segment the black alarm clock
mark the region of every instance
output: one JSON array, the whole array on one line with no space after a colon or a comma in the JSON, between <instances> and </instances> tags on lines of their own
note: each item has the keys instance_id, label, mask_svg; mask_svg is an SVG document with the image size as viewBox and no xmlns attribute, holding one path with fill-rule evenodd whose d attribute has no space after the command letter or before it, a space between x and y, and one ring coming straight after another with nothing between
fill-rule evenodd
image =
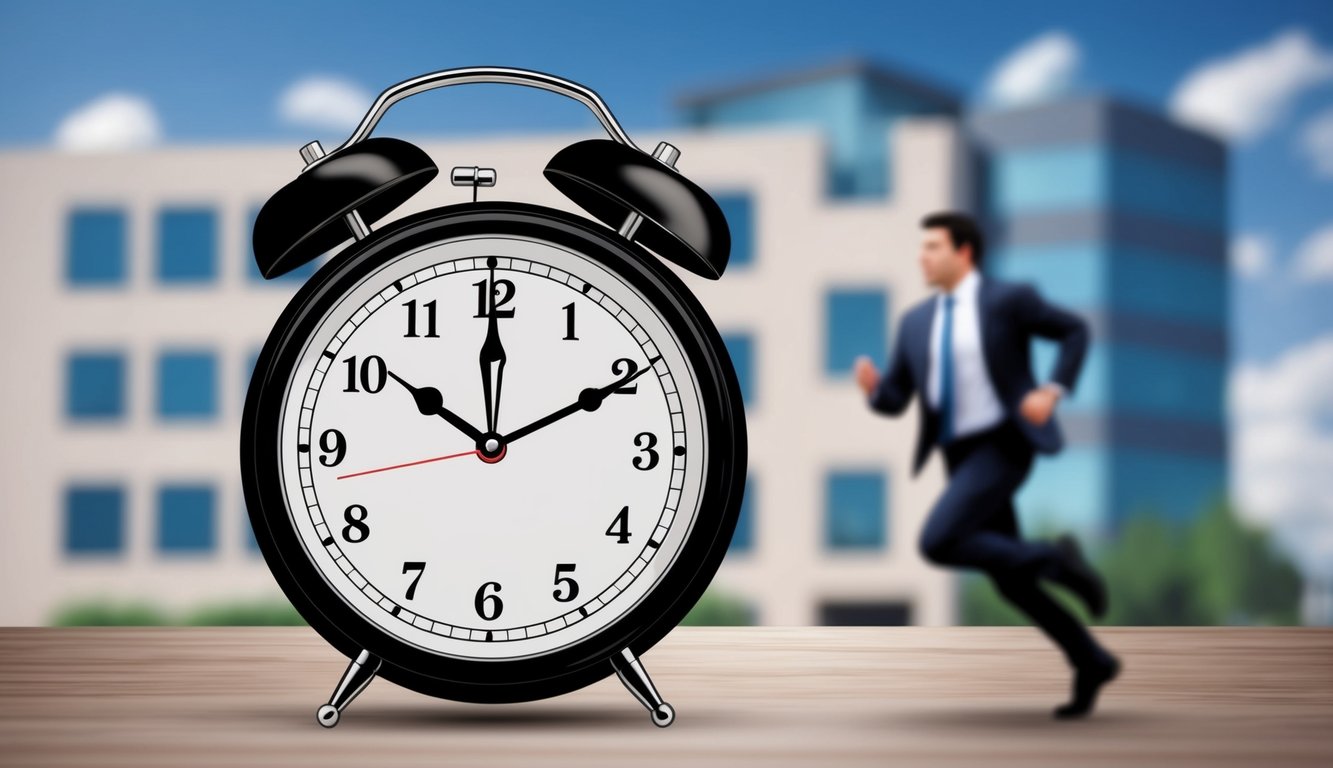
<instances>
[{"instance_id":1,"label":"black alarm clock","mask_svg":"<svg viewBox=\"0 0 1333 768\"><path fill-rule=\"evenodd\" d=\"M255 221L254 255L265 278L281 275L349 241L296 292L264 344L248 389L241 430L241 480L252 526L266 562L291 603L318 633L352 661L316 721L329 728L376 674L415 691L456 701L496 703L527 701L570 692L616 673L662 727L675 720L638 659L686 616L716 572L734 532L746 476L746 430L738 383L721 338L696 298L659 258L707 278L720 278L729 256L730 234L717 202L673 168L679 151L664 142L650 155L635 146L594 91L533 70L484 67L441 71L384 90L348 141L327 155L316 141L301 149L306 169L265 204ZM414 93L464 83L503 83L542 88L588 105L611 137L575 143L553 156L543 175L594 219L522 202L478 202L476 188L496 185L494 170L473 166L453 168L451 183L472 188L472 200L400 218L379 229L371 226L436 177L439 169L422 150L401 140L368 136L389 106Z\"/></svg>"}]
</instances>

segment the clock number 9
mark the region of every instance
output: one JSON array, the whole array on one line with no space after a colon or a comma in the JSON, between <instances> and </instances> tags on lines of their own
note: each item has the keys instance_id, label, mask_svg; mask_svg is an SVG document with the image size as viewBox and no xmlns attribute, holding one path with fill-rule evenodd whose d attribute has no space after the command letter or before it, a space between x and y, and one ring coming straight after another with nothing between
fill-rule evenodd
<instances>
[{"instance_id":1,"label":"clock number 9","mask_svg":"<svg viewBox=\"0 0 1333 768\"><path fill-rule=\"evenodd\" d=\"M334 467L341 463L345 456L346 450L346 443L345 438L341 432L335 429L328 429L322 433L319 443L321 449L326 455L320 456L319 461L324 467ZM332 454L331 458L328 454Z\"/></svg>"},{"instance_id":2,"label":"clock number 9","mask_svg":"<svg viewBox=\"0 0 1333 768\"><path fill-rule=\"evenodd\" d=\"M359 380L362 390L374 394L382 390L386 383L387 369L383 359L378 356L371 356L362 360L359 370ZM344 391L353 393L358 392L357 385L358 381L356 357L352 356L343 360L347 367L347 386Z\"/></svg>"},{"instance_id":3,"label":"clock number 9","mask_svg":"<svg viewBox=\"0 0 1333 768\"><path fill-rule=\"evenodd\" d=\"M359 543L364 541L368 538L370 531L365 521L368 517L368 511L363 505L355 504L345 508L344 519L347 524L342 530L342 537L349 543Z\"/></svg>"},{"instance_id":4,"label":"clock number 9","mask_svg":"<svg viewBox=\"0 0 1333 768\"><path fill-rule=\"evenodd\" d=\"M652 433L642 432L635 436L634 443L646 456L634 456L631 462L635 468L645 472L652 469L659 463L659 455L654 449L657 443L657 438Z\"/></svg>"},{"instance_id":5,"label":"clock number 9","mask_svg":"<svg viewBox=\"0 0 1333 768\"><path fill-rule=\"evenodd\" d=\"M553 591L553 596L557 601L566 603L574 600L577 596L579 592L579 588L576 582L572 578L566 577L562 577L562 573L568 572L571 573L576 569L576 564L557 564L555 574L555 583L558 588ZM569 586L569 591L567 595L562 598L560 586L566 582Z\"/></svg>"},{"instance_id":6,"label":"clock number 9","mask_svg":"<svg viewBox=\"0 0 1333 768\"><path fill-rule=\"evenodd\" d=\"M501 615L503 608L503 603L497 594L486 594L488 588L493 587L495 593L501 592L501 585L496 582L487 582L479 588L474 601L474 607L479 617L485 620L490 621L497 619Z\"/></svg>"}]
</instances>

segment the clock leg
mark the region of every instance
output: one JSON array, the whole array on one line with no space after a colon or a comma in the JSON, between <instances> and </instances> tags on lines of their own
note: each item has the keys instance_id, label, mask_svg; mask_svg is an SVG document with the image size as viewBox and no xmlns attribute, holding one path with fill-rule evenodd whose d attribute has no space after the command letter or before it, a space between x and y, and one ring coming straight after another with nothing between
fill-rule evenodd
<instances>
[{"instance_id":1,"label":"clock leg","mask_svg":"<svg viewBox=\"0 0 1333 768\"><path fill-rule=\"evenodd\" d=\"M326 728L332 728L338 724L341 711L368 686L377 673L381 665L381 660L371 655L364 649L345 671L328 704L320 707L317 713L317 721Z\"/></svg>"},{"instance_id":2,"label":"clock leg","mask_svg":"<svg viewBox=\"0 0 1333 768\"><path fill-rule=\"evenodd\" d=\"M621 681L651 714L653 723L659 727L671 726L675 716L674 709L660 697L641 661L627 648L611 658L611 663Z\"/></svg>"}]
</instances>

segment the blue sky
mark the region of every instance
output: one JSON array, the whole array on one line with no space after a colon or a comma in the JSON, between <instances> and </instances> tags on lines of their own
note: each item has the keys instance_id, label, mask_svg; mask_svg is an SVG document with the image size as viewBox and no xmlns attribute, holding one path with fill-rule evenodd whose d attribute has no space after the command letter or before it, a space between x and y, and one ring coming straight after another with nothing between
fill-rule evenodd
<instances>
[{"instance_id":1,"label":"blue sky","mask_svg":"<svg viewBox=\"0 0 1333 768\"><path fill-rule=\"evenodd\" d=\"M1104 92L1168 113L1182 83L1220 63L1243 85L1246 60L1268 58L1248 98L1269 109L1271 120L1230 144L1232 241L1247 244L1248 268L1235 274L1233 360L1250 402L1233 415L1246 477L1271 477L1265 467L1286 468L1269 482L1301 484L1301 492L1283 502L1290 510L1263 514L1277 522L1284 514L1332 517L1333 415L1333 311L1333 138L1333 2L1288 0L1183 2L822 2L811 4L681 0L670 3L595 2L227 3L147 2L87 3L6 1L0 8L0 150L50 146L65 119L109 93L130 93L152 107L162 142L180 144L341 142L348 129L284 121L279 108L284 92L305 77L327 75L371 93L406 77L455 65L500 64L553 72L596 88L631 131L673 125L675 99L688 90L812 67L849 56L867 57L953 90L973 105L987 102L992 75L1044 35L1057 35L1076 51L1077 64L1068 68L1068 90ZM384 121L382 132L407 134L568 129L593 125L582 107L521 89L478 88L405 103ZM1320 116L1328 119L1323 173L1302 142ZM1278 42L1299 34L1308 52L1304 75L1297 76ZM1325 269L1302 272L1295 264L1297 252L1315 249L1322 231ZM1278 89L1284 72L1290 81L1275 103L1262 99L1269 77ZM1242 88L1220 90L1243 115L1248 108ZM1246 439L1247 413L1267 427ZM1333 525L1325 525L1323 550L1333 554ZM1261 483L1243 496L1272 497Z\"/></svg>"}]
</instances>

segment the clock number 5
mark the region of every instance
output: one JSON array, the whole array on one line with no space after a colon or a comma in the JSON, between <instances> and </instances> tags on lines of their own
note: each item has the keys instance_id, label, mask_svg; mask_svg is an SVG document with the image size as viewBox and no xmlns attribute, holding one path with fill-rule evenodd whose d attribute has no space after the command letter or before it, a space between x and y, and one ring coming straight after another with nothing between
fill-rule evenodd
<instances>
[{"instance_id":1,"label":"clock number 5","mask_svg":"<svg viewBox=\"0 0 1333 768\"><path fill-rule=\"evenodd\" d=\"M412 581L407 590L405 595L405 599L410 600L414 599L416 589L421 577L424 572L425 562L416 561L418 562L404 562L402 573L405 574L413 570L417 571L416 578Z\"/></svg>"},{"instance_id":2,"label":"clock number 5","mask_svg":"<svg viewBox=\"0 0 1333 768\"><path fill-rule=\"evenodd\" d=\"M557 564L555 574L555 583L558 588L553 591L553 596L557 601L566 603L574 600L577 596L579 592L578 584L570 577L562 577L562 573L571 573L576 569L576 564ZM562 598L561 593L561 588L563 584L568 584L569 588L568 594Z\"/></svg>"},{"instance_id":3,"label":"clock number 5","mask_svg":"<svg viewBox=\"0 0 1333 768\"><path fill-rule=\"evenodd\" d=\"M503 604L497 593L501 590L501 585L496 582L487 582L480 587L476 595L474 602L475 609L480 618L489 621L496 619L502 614ZM487 590L493 587L495 593L487 595Z\"/></svg>"},{"instance_id":4,"label":"clock number 5","mask_svg":"<svg viewBox=\"0 0 1333 768\"><path fill-rule=\"evenodd\" d=\"M634 443L645 456L634 456L631 462L635 468L645 472L652 469L659 463L659 455L654 449L657 443L657 438L652 433L642 432L635 436Z\"/></svg>"}]
</instances>

